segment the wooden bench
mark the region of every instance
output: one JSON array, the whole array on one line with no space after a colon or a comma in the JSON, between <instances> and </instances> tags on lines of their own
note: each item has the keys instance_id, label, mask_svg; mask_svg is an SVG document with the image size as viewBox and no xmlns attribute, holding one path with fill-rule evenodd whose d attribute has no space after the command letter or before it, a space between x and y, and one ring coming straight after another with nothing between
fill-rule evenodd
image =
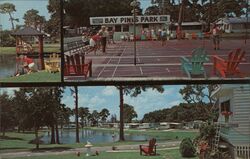
<instances>
[{"instance_id":1,"label":"wooden bench","mask_svg":"<svg viewBox=\"0 0 250 159\"><path fill-rule=\"evenodd\" d=\"M245 60L244 57L245 53L246 52L239 48L230 52L227 59L226 60L219 57L220 56L214 55L212 56L213 60L213 74L215 75L217 71L223 78L225 78L229 76L236 76L236 75L240 77L244 77L243 72L242 74L239 68L239 64Z\"/></svg>"},{"instance_id":2,"label":"wooden bench","mask_svg":"<svg viewBox=\"0 0 250 159\"><path fill-rule=\"evenodd\" d=\"M197 48L192 51L192 55L191 59L189 59L183 56L181 58L181 67L182 69L188 76L190 79L192 76L203 75L206 79L206 72L203 65L204 62L208 62L209 60L206 50L203 48Z\"/></svg>"},{"instance_id":3,"label":"wooden bench","mask_svg":"<svg viewBox=\"0 0 250 159\"><path fill-rule=\"evenodd\" d=\"M65 56L64 71L64 76L84 76L85 80L88 77L92 77L92 60L86 60L85 57L86 53L90 48L90 46L89 45L85 45L85 43L81 41L74 41L76 42L71 42L66 44Z\"/></svg>"}]
</instances>

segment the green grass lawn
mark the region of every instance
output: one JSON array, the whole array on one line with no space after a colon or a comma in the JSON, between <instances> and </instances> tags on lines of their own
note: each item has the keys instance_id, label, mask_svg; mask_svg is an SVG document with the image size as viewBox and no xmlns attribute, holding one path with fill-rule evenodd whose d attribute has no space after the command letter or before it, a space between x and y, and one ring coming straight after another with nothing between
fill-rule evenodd
<instances>
[{"instance_id":1,"label":"green grass lawn","mask_svg":"<svg viewBox=\"0 0 250 159\"><path fill-rule=\"evenodd\" d=\"M92 159L186 159L182 157L181 156L178 149L173 149L175 150L162 150L158 151L158 155L156 156L142 156L138 153L140 152L99 152L101 153L97 156L92 156L86 157L84 153L81 153L81 156L79 157L75 154L59 155L42 156L22 157L15 158L18 159L57 159L80 159L78 158L85 159L85 158ZM191 159L199 159L196 157L192 157L194 158L188 158Z\"/></svg>"},{"instance_id":2,"label":"green grass lawn","mask_svg":"<svg viewBox=\"0 0 250 159\"><path fill-rule=\"evenodd\" d=\"M60 52L60 44L44 44L44 52ZM16 54L16 48L14 47L0 47L0 54ZM33 48L37 50L36 47L37 49L37 46L33 46L35 47Z\"/></svg>"},{"instance_id":3,"label":"green grass lawn","mask_svg":"<svg viewBox=\"0 0 250 159\"><path fill-rule=\"evenodd\" d=\"M39 72L23 75L16 77L9 77L1 79L0 78L0 82L16 82L14 83L19 82L61 82L61 76L60 72L56 73L51 73L43 71L42 71L40 72Z\"/></svg>"}]
</instances>

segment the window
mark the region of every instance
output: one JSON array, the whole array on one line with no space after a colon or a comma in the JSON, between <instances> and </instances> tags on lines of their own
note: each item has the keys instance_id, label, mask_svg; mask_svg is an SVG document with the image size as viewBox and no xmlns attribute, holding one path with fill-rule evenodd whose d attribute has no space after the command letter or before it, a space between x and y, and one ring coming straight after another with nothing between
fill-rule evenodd
<instances>
[{"instance_id":1,"label":"window","mask_svg":"<svg viewBox=\"0 0 250 159\"><path fill-rule=\"evenodd\" d=\"M129 25L123 25L123 32L129 32Z\"/></svg>"},{"instance_id":2,"label":"window","mask_svg":"<svg viewBox=\"0 0 250 159\"><path fill-rule=\"evenodd\" d=\"M225 111L230 112L231 111L230 108L230 100L228 100L226 101L221 103L221 112Z\"/></svg>"},{"instance_id":3,"label":"window","mask_svg":"<svg viewBox=\"0 0 250 159\"><path fill-rule=\"evenodd\" d=\"M121 25L115 25L115 32L121 32Z\"/></svg>"},{"instance_id":4,"label":"window","mask_svg":"<svg viewBox=\"0 0 250 159\"><path fill-rule=\"evenodd\" d=\"M182 26L182 29L185 30L201 30L202 29L202 25L190 25L188 26Z\"/></svg>"}]
</instances>

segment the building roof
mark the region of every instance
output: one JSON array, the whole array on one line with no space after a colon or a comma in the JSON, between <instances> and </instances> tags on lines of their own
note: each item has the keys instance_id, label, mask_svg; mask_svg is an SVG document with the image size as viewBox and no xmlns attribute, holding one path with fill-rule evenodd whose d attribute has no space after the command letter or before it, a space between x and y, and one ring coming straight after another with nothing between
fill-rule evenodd
<instances>
[{"instance_id":1,"label":"building roof","mask_svg":"<svg viewBox=\"0 0 250 159\"><path fill-rule=\"evenodd\" d=\"M220 19L218 23L221 22L222 22L226 23L231 24L245 23L248 22L246 21L250 22L250 18L247 20L247 17L233 17L229 18L224 18Z\"/></svg>"},{"instance_id":2,"label":"building roof","mask_svg":"<svg viewBox=\"0 0 250 159\"><path fill-rule=\"evenodd\" d=\"M204 23L200 22L182 22L182 24L180 25L185 26L189 26L198 25L202 25ZM173 24L176 26L178 26L178 23Z\"/></svg>"},{"instance_id":3,"label":"building roof","mask_svg":"<svg viewBox=\"0 0 250 159\"><path fill-rule=\"evenodd\" d=\"M11 34L11 35L18 36L39 36L44 35L44 34L37 30L31 27L25 27L21 29Z\"/></svg>"}]
</instances>

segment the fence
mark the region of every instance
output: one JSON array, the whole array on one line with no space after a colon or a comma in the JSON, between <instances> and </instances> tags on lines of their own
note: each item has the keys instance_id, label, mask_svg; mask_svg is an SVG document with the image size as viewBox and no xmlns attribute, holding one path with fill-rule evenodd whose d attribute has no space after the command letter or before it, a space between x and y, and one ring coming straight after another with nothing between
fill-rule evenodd
<instances>
[{"instance_id":1,"label":"fence","mask_svg":"<svg viewBox=\"0 0 250 159\"><path fill-rule=\"evenodd\" d=\"M250 159L250 144L246 145L235 145L235 156L237 156L237 158L244 159Z\"/></svg>"}]
</instances>

